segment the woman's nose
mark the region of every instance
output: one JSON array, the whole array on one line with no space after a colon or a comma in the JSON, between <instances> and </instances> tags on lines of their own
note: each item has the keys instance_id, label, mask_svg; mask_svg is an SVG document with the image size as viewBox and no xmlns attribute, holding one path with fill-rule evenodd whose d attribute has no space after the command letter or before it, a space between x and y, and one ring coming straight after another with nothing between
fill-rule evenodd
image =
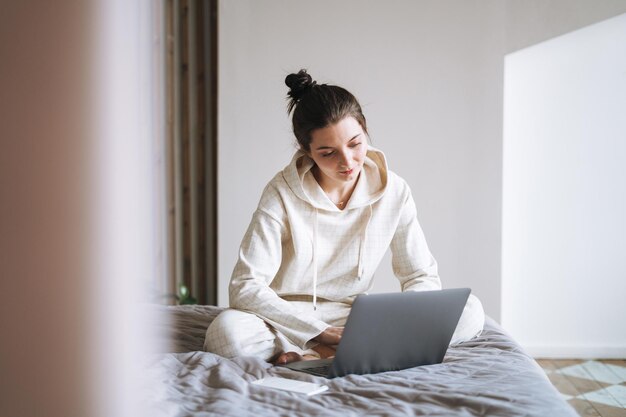
<instances>
[{"instance_id":1,"label":"woman's nose","mask_svg":"<svg viewBox=\"0 0 626 417\"><path fill-rule=\"evenodd\" d=\"M339 153L339 160L340 166L345 167L349 167L350 156L349 153L344 151Z\"/></svg>"}]
</instances>

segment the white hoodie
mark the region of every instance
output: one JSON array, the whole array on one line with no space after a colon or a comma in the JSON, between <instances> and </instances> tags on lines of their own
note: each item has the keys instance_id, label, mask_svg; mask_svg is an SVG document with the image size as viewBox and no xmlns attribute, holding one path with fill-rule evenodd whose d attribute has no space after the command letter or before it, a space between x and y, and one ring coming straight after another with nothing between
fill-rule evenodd
<instances>
[{"instance_id":1,"label":"white hoodie","mask_svg":"<svg viewBox=\"0 0 626 417\"><path fill-rule=\"evenodd\" d=\"M311 170L315 163L302 151L296 152L290 164L275 176L265 188L241 245L239 257L233 272L229 289L230 307L253 313L274 327L302 349L311 347L310 341L329 326L312 315L318 297L326 300L351 303L356 296L371 290L373 275L387 249L391 248L393 270L401 285L402 291L413 290L417 291L441 289L436 262L429 250L417 218L415 205L409 187L405 181L389 170L383 153L370 146L354 191L344 210L338 209L317 183ZM280 297L303 294L313 298L310 312L302 312Z\"/></svg>"}]
</instances>

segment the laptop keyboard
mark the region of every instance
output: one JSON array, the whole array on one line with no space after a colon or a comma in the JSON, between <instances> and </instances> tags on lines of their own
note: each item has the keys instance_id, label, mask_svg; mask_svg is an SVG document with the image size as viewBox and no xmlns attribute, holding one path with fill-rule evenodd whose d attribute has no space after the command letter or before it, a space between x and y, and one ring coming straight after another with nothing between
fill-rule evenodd
<instances>
[{"instance_id":1,"label":"laptop keyboard","mask_svg":"<svg viewBox=\"0 0 626 417\"><path fill-rule=\"evenodd\" d=\"M327 364L329 365L317 366L318 367L305 368L306 371L312 373L323 375L325 376L328 375L329 369L330 371L331 364Z\"/></svg>"}]
</instances>

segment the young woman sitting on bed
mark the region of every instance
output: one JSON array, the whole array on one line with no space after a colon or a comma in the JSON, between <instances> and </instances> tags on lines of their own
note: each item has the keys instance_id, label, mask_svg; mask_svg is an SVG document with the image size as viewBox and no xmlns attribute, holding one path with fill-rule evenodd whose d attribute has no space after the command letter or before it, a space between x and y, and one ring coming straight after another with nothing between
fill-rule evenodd
<instances>
[{"instance_id":1,"label":"young woman sitting on bed","mask_svg":"<svg viewBox=\"0 0 626 417\"><path fill-rule=\"evenodd\" d=\"M442 289L436 262L430 252L416 215L416 209L408 184L388 168L384 153L368 144L366 120L356 99L350 92L338 86L316 83L304 69L285 78L289 93L288 113L293 112L293 130L300 146L289 164L272 179L265 188L242 243L229 286L230 308L221 313L206 330L205 350L230 358L238 356L257 356L276 363L333 356L355 296L371 290L373 275L387 248L391 249L393 270L400 283L402 291L421 291ZM477 297L470 295L450 344L470 339L482 332L484 321L483 307Z\"/></svg>"}]
</instances>

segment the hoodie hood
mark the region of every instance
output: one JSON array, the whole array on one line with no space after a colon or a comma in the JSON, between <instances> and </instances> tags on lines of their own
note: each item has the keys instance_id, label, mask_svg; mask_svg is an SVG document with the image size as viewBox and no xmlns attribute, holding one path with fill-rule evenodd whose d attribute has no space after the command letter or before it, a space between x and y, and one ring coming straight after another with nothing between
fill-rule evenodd
<instances>
[{"instance_id":1,"label":"hoodie hood","mask_svg":"<svg viewBox=\"0 0 626 417\"><path fill-rule=\"evenodd\" d=\"M293 193L316 209L338 212L342 211L330 200L315 179L311 170L316 163L305 153L299 149L294 155L290 163L283 171L283 176ZM359 208L371 205L382 197L387 187L388 177L388 171L386 159L383 152L369 145L364 163L352 195L344 210Z\"/></svg>"}]
</instances>

